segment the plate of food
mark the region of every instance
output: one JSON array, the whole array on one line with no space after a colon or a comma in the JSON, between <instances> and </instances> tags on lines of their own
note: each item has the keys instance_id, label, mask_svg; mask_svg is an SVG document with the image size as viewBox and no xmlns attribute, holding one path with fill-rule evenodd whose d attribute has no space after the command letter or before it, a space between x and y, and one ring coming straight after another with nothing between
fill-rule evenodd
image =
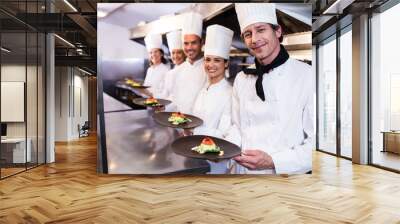
<instances>
[{"instance_id":1,"label":"plate of food","mask_svg":"<svg viewBox=\"0 0 400 224\"><path fill-rule=\"evenodd\" d=\"M169 127L178 128L188 129L197 127L203 124L203 121L199 118L192 115L185 114L178 112L160 112L153 115L154 120L159 124L165 126Z\"/></svg>"},{"instance_id":2,"label":"plate of food","mask_svg":"<svg viewBox=\"0 0 400 224\"><path fill-rule=\"evenodd\" d=\"M176 139L171 145L172 150L177 154L188 157L193 158L213 160L224 159L228 159L232 158L241 154L241 150L239 146L225 140L219 138L203 135L195 135L191 136L187 136Z\"/></svg>"},{"instance_id":3,"label":"plate of food","mask_svg":"<svg viewBox=\"0 0 400 224\"><path fill-rule=\"evenodd\" d=\"M171 101L163 99L159 99L151 97L149 98L136 98L132 100L132 102L138 105L149 107L156 107L163 106L167 105L171 103Z\"/></svg>"},{"instance_id":4,"label":"plate of food","mask_svg":"<svg viewBox=\"0 0 400 224\"><path fill-rule=\"evenodd\" d=\"M126 78L125 77L125 81L124 83L130 87L137 88L146 89L144 88L148 88L151 86L144 86L140 83L132 79Z\"/></svg>"}]
</instances>

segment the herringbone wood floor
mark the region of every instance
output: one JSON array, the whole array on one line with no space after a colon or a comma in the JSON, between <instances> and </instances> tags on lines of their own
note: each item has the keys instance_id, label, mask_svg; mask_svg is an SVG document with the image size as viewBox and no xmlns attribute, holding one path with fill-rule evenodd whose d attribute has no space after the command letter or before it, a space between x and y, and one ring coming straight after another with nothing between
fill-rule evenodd
<instances>
[{"instance_id":1,"label":"herringbone wood floor","mask_svg":"<svg viewBox=\"0 0 400 224\"><path fill-rule=\"evenodd\" d=\"M352 165L350 161L340 159L318 152L314 154L314 171L312 175L283 177L265 176L228 176L224 177L196 176L173 177L169 176L109 176L96 174L96 141L95 136L66 144L57 144L56 151L57 163L40 167L7 179L0 181L0 223L174 223L326 223L400 223L400 175L367 166Z\"/></svg>"}]
</instances>

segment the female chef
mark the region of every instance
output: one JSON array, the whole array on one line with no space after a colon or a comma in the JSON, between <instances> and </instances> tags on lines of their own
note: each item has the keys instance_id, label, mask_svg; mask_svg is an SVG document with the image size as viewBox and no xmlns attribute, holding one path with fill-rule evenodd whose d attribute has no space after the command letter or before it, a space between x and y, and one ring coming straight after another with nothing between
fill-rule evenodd
<instances>
[{"instance_id":1,"label":"female chef","mask_svg":"<svg viewBox=\"0 0 400 224\"><path fill-rule=\"evenodd\" d=\"M232 88L231 84L225 79L225 75L228 71L228 65L229 53L232 41L233 31L225 27L218 25L214 25L207 27L204 54L205 54L204 65L204 69L208 77L208 83L201 89L192 109L192 114L202 119L204 124L194 129L193 134L200 135L207 135L222 138L224 138L228 132L231 126L231 110ZM227 161L221 161L216 163L210 161L211 169L211 174L220 174L227 173Z\"/></svg>"},{"instance_id":2,"label":"female chef","mask_svg":"<svg viewBox=\"0 0 400 224\"><path fill-rule=\"evenodd\" d=\"M150 62L150 66L147 71L145 79L143 85L146 86L150 86L146 92L146 95L153 97L159 97L162 93L163 88L164 84L165 75L170 69L169 65L164 57L164 53L162 49L161 50L162 44L162 39L161 34L150 34L145 37L145 41L146 47L149 53Z\"/></svg>"},{"instance_id":3,"label":"female chef","mask_svg":"<svg viewBox=\"0 0 400 224\"><path fill-rule=\"evenodd\" d=\"M172 61L175 66L174 67L174 68L167 72L165 76L164 84L162 92L161 97L162 98L174 101L172 98L173 98L172 93L175 86L175 83L176 77L182 67L182 63L185 61L186 57L183 51L182 42L182 35L180 30L178 30L167 33L166 37L167 37L168 46L170 51Z\"/></svg>"}]
</instances>

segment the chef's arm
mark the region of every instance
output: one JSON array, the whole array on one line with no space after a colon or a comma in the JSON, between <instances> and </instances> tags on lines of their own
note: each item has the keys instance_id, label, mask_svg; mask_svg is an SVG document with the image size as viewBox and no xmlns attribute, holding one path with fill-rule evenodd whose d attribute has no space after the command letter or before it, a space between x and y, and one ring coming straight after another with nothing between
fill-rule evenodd
<instances>
[{"instance_id":1,"label":"chef's arm","mask_svg":"<svg viewBox=\"0 0 400 224\"><path fill-rule=\"evenodd\" d=\"M235 82L232 93L231 112L231 125L229 128L225 137L225 139L241 147L240 121L239 116L240 113L239 108L239 100L237 90L236 82Z\"/></svg>"},{"instance_id":2,"label":"chef's arm","mask_svg":"<svg viewBox=\"0 0 400 224\"><path fill-rule=\"evenodd\" d=\"M195 128L193 134L198 135L208 135L220 138L225 138L228 133L228 132L231 127L231 100L229 100L222 106L224 107L224 111L223 111L216 127L210 127L202 126Z\"/></svg>"},{"instance_id":3,"label":"chef's arm","mask_svg":"<svg viewBox=\"0 0 400 224\"><path fill-rule=\"evenodd\" d=\"M143 90L140 90L142 94L148 97L153 97L153 95L150 91L146 89L141 89Z\"/></svg>"},{"instance_id":4,"label":"chef's arm","mask_svg":"<svg viewBox=\"0 0 400 224\"><path fill-rule=\"evenodd\" d=\"M174 102L171 102L171 103L165 106L165 111L168 112L174 112L178 111L177 106Z\"/></svg>"},{"instance_id":5,"label":"chef's arm","mask_svg":"<svg viewBox=\"0 0 400 224\"><path fill-rule=\"evenodd\" d=\"M313 105L314 95L315 94L311 93L303 110L302 120L303 126L304 135L304 139L302 143L291 148L282 149L271 155L275 168L276 174L298 174L305 173L312 170L312 158L313 150L315 147L314 124L313 117L314 119L314 112Z\"/></svg>"},{"instance_id":6,"label":"chef's arm","mask_svg":"<svg viewBox=\"0 0 400 224\"><path fill-rule=\"evenodd\" d=\"M138 89L138 91L142 96L143 97L153 97L153 94L147 89ZM149 86L150 84L148 78L149 71L147 69L145 80L144 78L143 86Z\"/></svg>"}]
</instances>

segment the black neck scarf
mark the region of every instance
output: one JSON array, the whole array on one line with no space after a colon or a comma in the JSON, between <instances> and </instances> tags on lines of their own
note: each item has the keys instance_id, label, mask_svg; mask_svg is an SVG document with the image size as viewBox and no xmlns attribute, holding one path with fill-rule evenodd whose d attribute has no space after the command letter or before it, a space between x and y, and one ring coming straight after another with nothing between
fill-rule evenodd
<instances>
[{"instance_id":1,"label":"black neck scarf","mask_svg":"<svg viewBox=\"0 0 400 224\"><path fill-rule=\"evenodd\" d=\"M261 65L255 57L255 62L256 68L254 69L249 69L247 68L243 69L243 70L245 74L250 74L258 76L256 82L255 86L257 95L259 96L262 101L265 101L265 97L262 83L263 79L263 74L268 73L273 69L285 63L289 58L289 56L286 50L283 46L284 45L280 45L280 49L279 53L275 59L269 64L265 65Z\"/></svg>"}]
</instances>

